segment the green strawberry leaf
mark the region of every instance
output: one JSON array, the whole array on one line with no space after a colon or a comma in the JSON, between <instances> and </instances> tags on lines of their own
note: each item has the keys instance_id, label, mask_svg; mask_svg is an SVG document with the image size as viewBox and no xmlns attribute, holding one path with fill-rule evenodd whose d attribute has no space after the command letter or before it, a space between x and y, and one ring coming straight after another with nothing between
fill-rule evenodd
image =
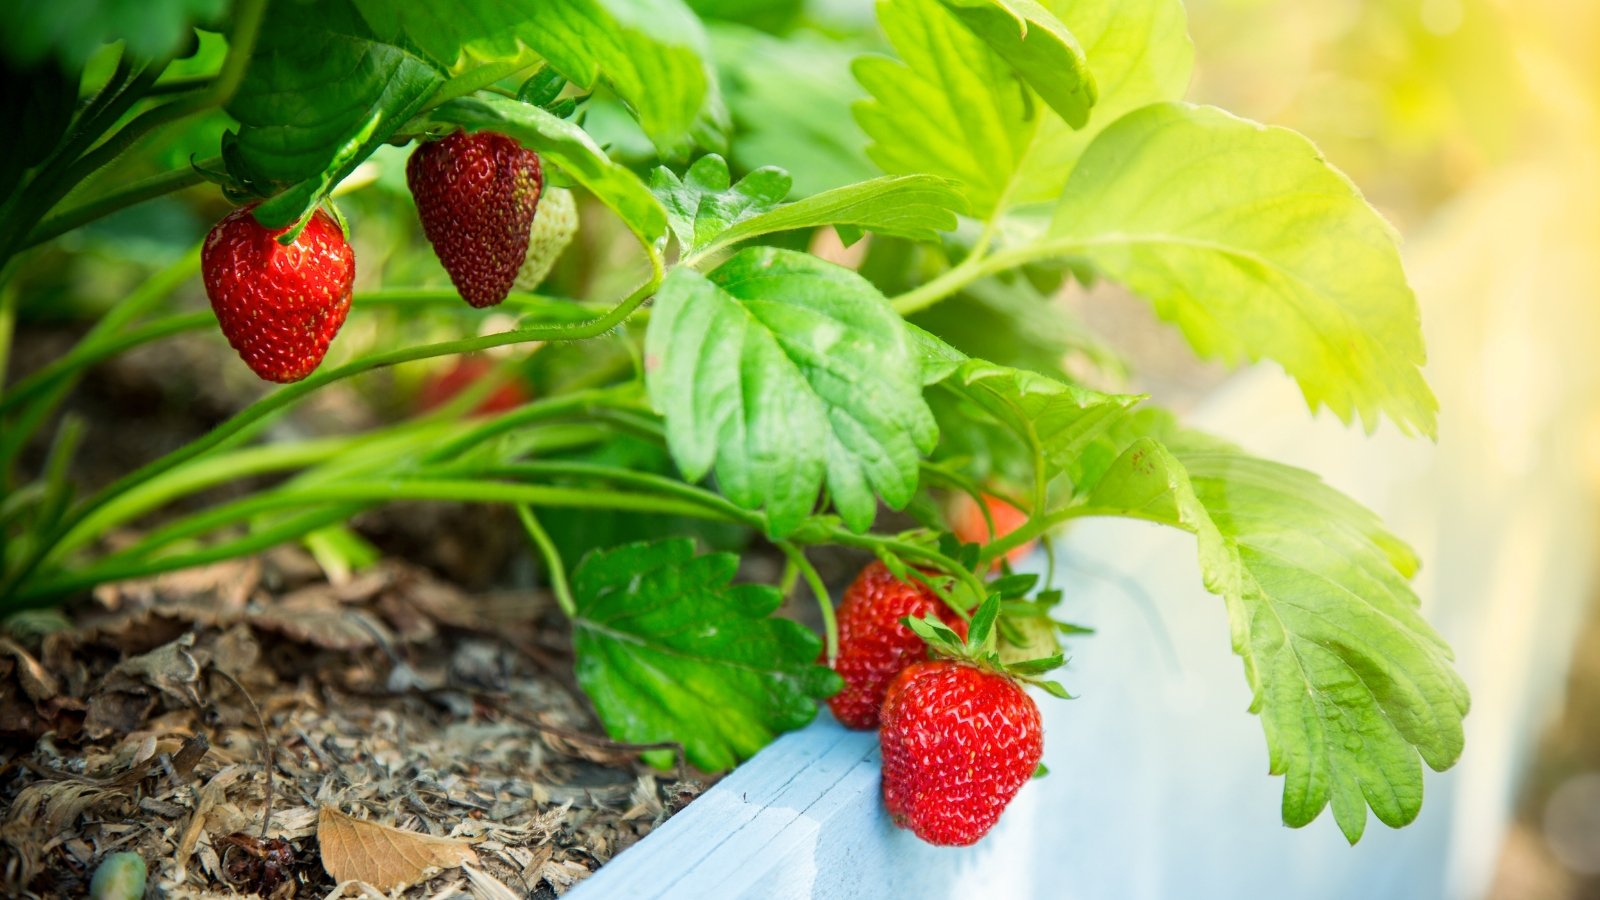
<instances>
[{"instance_id":1,"label":"green strawberry leaf","mask_svg":"<svg viewBox=\"0 0 1600 900\"><path fill-rule=\"evenodd\" d=\"M545 65L524 81L517 91L516 99L521 102L549 109L569 83L568 79L551 67Z\"/></svg>"},{"instance_id":2,"label":"green strawberry leaf","mask_svg":"<svg viewBox=\"0 0 1600 900\"><path fill-rule=\"evenodd\" d=\"M193 37L195 25L213 28L222 22L231 5L227 0L144 0L134 5L115 0L80 0L70 3L34 2L9 3L4 11L4 27L0 29L0 55L25 68L53 56L62 69L75 70L83 66L104 44L122 41L128 55L136 60L164 60L181 50Z\"/></svg>"},{"instance_id":3,"label":"green strawberry leaf","mask_svg":"<svg viewBox=\"0 0 1600 900\"><path fill-rule=\"evenodd\" d=\"M771 248L742 250L707 277L684 266L674 270L658 292L646 342L647 388L656 407L664 415L669 448L688 481L698 481L714 469L720 491L743 508L766 510L770 534L786 535L812 513L825 480L835 510L850 528L863 531L874 521L878 497L893 508L902 508L916 494L919 458L938 442L934 420L922 398L918 367L903 324L877 290L855 273L805 254Z\"/></svg>"},{"instance_id":4,"label":"green strawberry leaf","mask_svg":"<svg viewBox=\"0 0 1600 900\"><path fill-rule=\"evenodd\" d=\"M573 573L571 584L578 615L573 620L576 677L612 738L632 743L674 742L682 745L688 762L705 771L723 771L754 754L779 734L807 725L817 713L816 700L835 693L841 684L836 673L816 663L822 644L812 632L792 620L771 616L782 603L780 591L767 585L730 583L738 568L738 556L722 552L695 557L691 539L675 539L628 545L587 555ZM669 754L657 754L649 760L663 767L672 761Z\"/></svg>"},{"instance_id":5,"label":"green strawberry leaf","mask_svg":"<svg viewBox=\"0 0 1600 900\"><path fill-rule=\"evenodd\" d=\"M1401 266L1394 232L1345 176L1327 164L1308 140L1292 131L1261 126L1212 108L1171 103L1151 105L1127 116L1100 134L1078 163L1055 212L1050 234L1109 276L1150 300L1160 316L1178 325L1199 355L1235 363L1270 357L1297 379L1311 408L1326 405L1346 423L1358 416L1370 431L1384 414L1405 433L1434 434L1437 403L1419 370L1425 358L1416 301Z\"/></svg>"},{"instance_id":6,"label":"green strawberry leaf","mask_svg":"<svg viewBox=\"0 0 1600 900\"><path fill-rule=\"evenodd\" d=\"M1125 114L1151 103L1183 99L1193 67L1193 46L1187 34L1187 18L1181 0L1039 0L1056 14L1081 44L1095 78L1098 97L1085 126L1076 129L1057 116L1044 116L1037 134L1017 172L1012 197L1018 203L1045 202L1059 197L1077 160L1094 137Z\"/></svg>"},{"instance_id":7,"label":"green strawberry leaf","mask_svg":"<svg viewBox=\"0 0 1600 900\"><path fill-rule=\"evenodd\" d=\"M856 60L852 71L872 97L853 106L856 119L872 141L866 152L884 171L893 174L928 173L964 184L973 214L986 218L1001 203L1012 175L1031 142L1039 120L1038 105L1012 73L1009 65L937 0L885 0L878 5L879 22L901 60L866 55Z\"/></svg>"},{"instance_id":8,"label":"green strawberry leaf","mask_svg":"<svg viewBox=\"0 0 1600 900\"><path fill-rule=\"evenodd\" d=\"M781 169L766 167L754 170L732 185L727 162L719 155L708 153L688 168L681 179L666 167L659 167L651 174L650 186L667 212L669 223L679 243L681 254L688 255L705 247L736 223L761 215L781 203L788 194L792 184L788 174Z\"/></svg>"},{"instance_id":9,"label":"green strawberry leaf","mask_svg":"<svg viewBox=\"0 0 1600 900\"><path fill-rule=\"evenodd\" d=\"M559 73L587 91L604 78L654 142L667 156L680 156L688 149L688 135L719 116L714 84L705 62L706 40L698 18L678 0L545 0L531 4L506 3L501 0L433 0L424 4L394 0L354 0L375 30L391 42L413 47L441 67L454 68L476 60L527 59L529 48Z\"/></svg>"},{"instance_id":10,"label":"green strawberry leaf","mask_svg":"<svg viewBox=\"0 0 1600 900\"><path fill-rule=\"evenodd\" d=\"M582 128L539 107L492 95L476 95L451 100L428 114L431 121L465 126L472 130L492 130L515 138L595 195L603 203L614 211L640 240L651 245L666 234L668 223L663 208L641 179L626 168L612 161Z\"/></svg>"},{"instance_id":11,"label":"green strawberry leaf","mask_svg":"<svg viewBox=\"0 0 1600 900\"><path fill-rule=\"evenodd\" d=\"M1074 127L1083 126L1096 99L1096 86L1083 50L1072 33L1055 14L1035 0L940 0L971 31L991 47L1061 118Z\"/></svg>"},{"instance_id":12,"label":"green strawberry leaf","mask_svg":"<svg viewBox=\"0 0 1600 900\"><path fill-rule=\"evenodd\" d=\"M701 249L702 255L759 235L826 225L835 225L847 245L859 236L859 230L923 241L937 241L941 231L953 231L957 225L956 213L966 210L965 198L955 183L929 175L887 176L830 190L740 219Z\"/></svg>"},{"instance_id":13,"label":"green strawberry leaf","mask_svg":"<svg viewBox=\"0 0 1600 900\"><path fill-rule=\"evenodd\" d=\"M1419 601L1406 580L1416 571L1417 559L1374 515L1307 472L1250 456L1221 441L1177 429L1168 415L1149 410L1102 434L1102 444L1126 447L1106 465L1107 451L1088 457L1089 466L1073 475L1087 513L1132 516L1175 526L1196 534L1204 584L1226 601L1235 652L1241 656L1268 744L1271 773L1286 776L1281 815L1294 828L1310 823L1331 803L1336 822L1352 844L1363 835L1368 805L1382 822L1397 828L1412 821L1420 810L1423 790L1420 760L1438 771L1453 765L1463 749L1462 720L1470 705L1467 689L1451 665L1452 651L1419 613Z\"/></svg>"},{"instance_id":14,"label":"green strawberry leaf","mask_svg":"<svg viewBox=\"0 0 1600 900\"><path fill-rule=\"evenodd\" d=\"M1009 429L1044 463L1047 476L1052 476L1070 465L1100 430L1124 417L1128 409L1145 398L1141 395L1106 394L1058 381L1029 371L996 365L982 360L968 359L957 368L955 376L943 382L945 388L955 391Z\"/></svg>"},{"instance_id":15,"label":"green strawberry leaf","mask_svg":"<svg viewBox=\"0 0 1600 900\"><path fill-rule=\"evenodd\" d=\"M409 119L446 83L447 76L426 60L403 48L379 41L347 0L333 0L320 6L314 17L278 3L269 8L246 74L226 110L241 124L237 134L224 139L224 156L231 174L262 189L293 185L290 191L257 209L256 217L266 228L281 228L303 217L327 189L338 182Z\"/></svg>"},{"instance_id":16,"label":"green strawberry leaf","mask_svg":"<svg viewBox=\"0 0 1600 900\"><path fill-rule=\"evenodd\" d=\"M792 185L787 173L774 167L758 168L731 186L728 165L719 155L711 154L698 159L680 178L664 166L651 173L651 188L668 212L669 221L686 258L700 259L743 240L775 232L834 225L843 235L848 227L923 240L937 240L940 231L954 230L957 222L954 210L964 209L965 201L955 184L932 176L890 176L831 190L792 203L782 204Z\"/></svg>"}]
</instances>

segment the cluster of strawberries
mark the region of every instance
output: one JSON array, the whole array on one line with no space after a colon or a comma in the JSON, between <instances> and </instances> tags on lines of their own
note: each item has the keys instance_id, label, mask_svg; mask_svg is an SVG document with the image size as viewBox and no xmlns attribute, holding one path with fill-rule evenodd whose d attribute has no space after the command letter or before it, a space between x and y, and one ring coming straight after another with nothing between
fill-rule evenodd
<instances>
[{"instance_id":1,"label":"cluster of strawberries","mask_svg":"<svg viewBox=\"0 0 1600 900\"><path fill-rule=\"evenodd\" d=\"M462 297L479 309L502 302L515 285L527 290L537 285L576 230L576 217L570 193L557 189L540 207L545 185L539 156L508 136L489 132L457 133L420 145L408 162L407 179L426 235ZM302 380L319 366L350 308L356 260L341 225L319 208L288 246L277 241L288 229L270 230L255 221L253 204L235 210L213 227L202 248L202 272L206 291L225 337L254 372L264 380L285 383Z\"/></svg>"},{"instance_id":2,"label":"cluster of strawberries","mask_svg":"<svg viewBox=\"0 0 1600 900\"><path fill-rule=\"evenodd\" d=\"M884 801L893 820L932 845L970 845L986 834L1021 788L1037 771L1043 748L1039 708L1018 681L999 668L976 659L929 658L929 647L902 620L936 616L965 641L969 624L925 584L898 579L879 561L866 567L846 591L839 612L838 653L834 665L846 686L828 702L834 716L853 729L879 729L882 755Z\"/></svg>"}]
</instances>

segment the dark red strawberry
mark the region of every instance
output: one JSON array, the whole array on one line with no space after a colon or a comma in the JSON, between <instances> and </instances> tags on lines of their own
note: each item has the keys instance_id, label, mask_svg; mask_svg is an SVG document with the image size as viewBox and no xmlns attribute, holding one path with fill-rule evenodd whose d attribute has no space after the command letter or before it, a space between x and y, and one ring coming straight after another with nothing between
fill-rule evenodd
<instances>
[{"instance_id":1,"label":"dark red strawberry","mask_svg":"<svg viewBox=\"0 0 1600 900\"><path fill-rule=\"evenodd\" d=\"M970 845L987 833L1023 785L1035 774L1044 750L1040 711L1018 682L1003 674L965 661L941 659L913 664L900 672L886 691L880 734L885 804L894 822L934 845Z\"/></svg>"},{"instance_id":2,"label":"dark red strawberry","mask_svg":"<svg viewBox=\"0 0 1600 900\"><path fill-rule=\"evenodd\" d=\"M508 136L490 132L456 132L442 139L421 144L408 161L407 178L426 235L460 295L476 308L499 304L508 295L526 256L531 228L543 188L543 177L538 155Z\"/></svg>"},{"instance_id":3,"label":"dark red strawberry","mask_svg":"<svg viewBox=\"0 0 1600 900\"><path fill-rule=\"evenodd\" d=\"M264 380L285 383L301 380L317 368L348 313L355 271L354 254L336 220L318 209L293 243L285 247L275 239L288 229L268 230L254 219L251 206L238 208L221 220L207 236L202 252L202 272L206 291L225 337L255 373Z\"/></svg>"},{"instance_id":4,"label":"dark red strawberry","mask_svg":"<svg viewBox=\"0 0 1600 900\"><path fill-rule=\"evenodd\" d=\"M967 633L967 623L925 585L900 581L880 561L868 565L847 589L839 610L839 646L834 668L844 680L845 688L829 700L830 709L842 724L855 729L876 729L885 691L894 676L907 665L927 657L926 643L902 624L902 617L922 618L933 612L964 638Z\"/></svg>"}]
</instances>

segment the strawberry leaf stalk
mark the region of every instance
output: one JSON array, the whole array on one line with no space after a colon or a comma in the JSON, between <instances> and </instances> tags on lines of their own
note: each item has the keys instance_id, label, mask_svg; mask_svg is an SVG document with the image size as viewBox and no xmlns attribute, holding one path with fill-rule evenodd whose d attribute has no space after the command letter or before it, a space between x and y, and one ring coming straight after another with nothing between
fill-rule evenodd
<instances>
[{"instance_id":1,"label":"strawberry leaf stalk","mask_svg":"<svg viewBox=\"0 0 1600 900\"><path fill-rule=\"evenodd\" d=\"M480 308L500 304L510 292L527 255L531 230L545 182L539 156L508 136L491 132L457 132L438 140L421 144L407 163L407 179L427 238L461 296L472 306Z\"/></svg>"},{"instance_id":2,"label":"strawberry leaf stalk","mask_svg":"<svg viewBox=\"0 0 1600 900\"><path fill-rule=\"evenodd\" d=\"M981 604L970 621L965 640L936 617L907 618L904 624L925 641L934 658L904 668L889 685L881 712L880 742L883 762L883 791L886 808L897 825L907 828L932 845L968 846L986 835L1024 784L1038 773L1043 751L1042 723L1038 707L1022 685L1035 684L1057 696L1070 697L1060 685L1040 677L1065 662L1059 653L1006 665L995 646L1003 600L997 591Z\"/></svg>"}]
</instances>

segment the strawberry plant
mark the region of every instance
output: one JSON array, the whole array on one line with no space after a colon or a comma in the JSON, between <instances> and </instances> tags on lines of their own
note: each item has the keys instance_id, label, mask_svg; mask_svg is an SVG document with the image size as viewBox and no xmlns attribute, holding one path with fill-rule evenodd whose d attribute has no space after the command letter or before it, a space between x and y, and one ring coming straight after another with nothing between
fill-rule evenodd
<instances>
[{"instance_id":1,"label":"strawberry plant","mask_svg":"<svg viewBox=\"0 0 1600 900\"><path fill-rule=\"evenodd\" d=\"M978 840L1038 763L1038 712L1023 686L1059 665L1073 585L1011 573L1006 557L1087 517L1136 517L1193 534L1204 585L1221 598L1293 827L1327 809L1350 842L1362 837L1369 809L1392 827L1419 815L1424 766L1446 769L1461 755L1468 694L1409 583L1420 561L1369 512L1315 477L1196 431L1122 384L1117 357L1046 303L1056 293L1107 280L1146 300L1204 358L1234 365L1270 359L1298 384L1313 412L1432 437L1437 404L1422 376L1422 333L1391 228L1304 136L1184 101L1193 57L1179 0L879 0L874 19L824 21L791 0L733 4L693 0L328 0L153 0L137 18L27 3L4 12L5 105L21 139L0 160L0 351L64 265L96 246L95 229L154 203L213 210L215 231L103 310L74 346L0 393L4 544L0 610L60 604L96 586L305 542L329 564L359 565L361 540L344 524L360 512L406 500L511 506L572 629L577 679L615 739L680 745L693 766L722 771L814 718L830 696L847 725L882 725L891 813L929 840ZM80 497L72 471L82 425L58 411L91 366L187 332L231 343L260 378L281 383L194 441L144 460ZM268 432L316 394L342 383L404 385L405 372L498 348L478 379L414 416L294 441ZM814 558L834 546L876 559L855 589L895 601L870 611L848 593L842 630ZM817 599L821 634L775 612L801 586ZM740 557L767 553L785 562L775 585L740 577ZM919 762L916 747L987 773L973 782ZM504 405L481 405L507 380L529 382ZM186 305L199 274L215 312ZM191 498L230 483L241 489L198 508Z\"/></svg>"}]
</instances>

